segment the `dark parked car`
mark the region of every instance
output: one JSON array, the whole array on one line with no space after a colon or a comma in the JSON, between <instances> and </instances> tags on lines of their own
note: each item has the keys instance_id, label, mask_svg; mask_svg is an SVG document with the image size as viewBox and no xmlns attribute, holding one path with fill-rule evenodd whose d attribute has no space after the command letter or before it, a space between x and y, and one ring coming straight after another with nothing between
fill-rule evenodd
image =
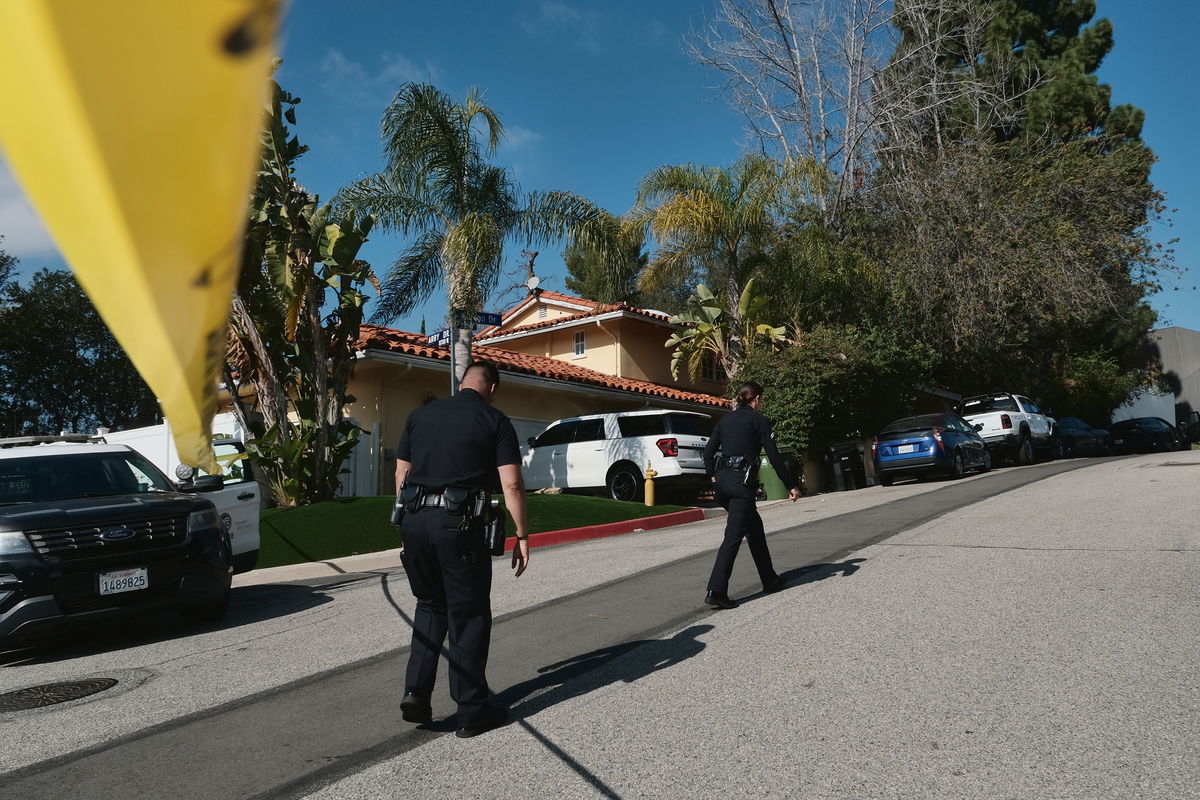
<instances>
[{"instance_id":1,"label":"dark parked car","mask_svg":"<svg viewBox=\"0 0 1200 800\"><path fill-rule=\"evenodd\" d=\"M1057 421L1059 435L1064 455L1068 457L1086 455L1105 455L1113 452L1112 439L1108 431L1088 425L1084 420L1076 417L1065 417Z\"/></svg>"},{"instance_id":2,"label":"dark parked car","mask_svg":"<svg viewBox=\"0 0 1200 800\"><path fill-rule=\"evenodd\" d=\"M1113 424L1109 429L1116 451L1123 453L1146 452L1164 452L1188 449L1190 446L1186 439L1175 426L1158 417L1141 417L1121 421Z\"/></svg>"},{"instance_id":3,"label":"dark parked car","mask_svg":"<svg viewBox=\"0 0 1200 800\"><path fill-rule=\"evenodd\" d=\"M229 604L232 571L230 540L211 501L181 491L144 457L124 445L62 443L9 447L5 441L0 453L0 646L67 625L88 625L98 620L151 608L174 607L194 621L213 621L224 615ZM193 482L196 492L220 489L221 478L207 475Z\"/></svg>"},{"instance_id":4,"label":"dark parked car","mask_svg":"<svg viewBox=\"0 0 1200 800\"><path fill-rule=\"evenodd\" d=\"M985 442L972 425L952 412L905 417L894 421L882 430L872 443L872 454L877 482L888 487L898 477L944 474L955 478L960 477L969 469L975 469L982 473L991 470L991 454Z\"/></svg>"}]
</instances>

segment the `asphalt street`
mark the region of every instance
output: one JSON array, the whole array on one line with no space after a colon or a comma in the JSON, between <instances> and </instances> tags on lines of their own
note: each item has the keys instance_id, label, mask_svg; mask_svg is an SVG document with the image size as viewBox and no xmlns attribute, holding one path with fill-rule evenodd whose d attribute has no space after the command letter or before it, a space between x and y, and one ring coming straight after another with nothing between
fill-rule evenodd
<instances>
[{"instance_id":1,"label":"asphalt street","mask_svg":"<svg viewBox=\"0 0 1200 800\"><path fill-rule=\"evenodd\" d=\"M64 789L89 797L709 797L1193 797L1197 778L1197 572L1196 491L1200 452L1098 462L1077 460L1002 471L967 481L865 490L766 509L771 549L791 585L781 595L759 596L748 554L739 559L733 590L750 600L735 611L712 613L699 603L722 521L534 552L533 572L515 583L498 572L491 681L514 710L514 724L467 742L450 737L451 719L423 731L402 724L396 711L411 602L401 574L391 569L320 584L240 588L232 623L189 636L164 621L126 635L119 648L104 631L74 648L5 656L4 684L100 675L123 678L116 691L67 707L0 717L6 759L0 797L62 797ZM452 713L442 680L435 716Z\"/></svg>"}]
</instances>

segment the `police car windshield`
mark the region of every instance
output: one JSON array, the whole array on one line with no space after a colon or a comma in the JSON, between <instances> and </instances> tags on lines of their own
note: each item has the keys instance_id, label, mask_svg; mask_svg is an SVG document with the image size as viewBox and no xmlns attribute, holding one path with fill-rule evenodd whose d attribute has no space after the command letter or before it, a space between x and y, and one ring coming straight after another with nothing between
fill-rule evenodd
<instances>
[{"instance_id":1,"label":"police car windshield","mask_svg":"<svg viewBox=\"0 0 1200 800\"><path fill-rule=\"evenodd\" d=\"M174 491L174 487L155 467L135 452L97 452L33 456L0 460L0 505L54 501L74 498L154 492Z\"/></svg>"}]
</instances>

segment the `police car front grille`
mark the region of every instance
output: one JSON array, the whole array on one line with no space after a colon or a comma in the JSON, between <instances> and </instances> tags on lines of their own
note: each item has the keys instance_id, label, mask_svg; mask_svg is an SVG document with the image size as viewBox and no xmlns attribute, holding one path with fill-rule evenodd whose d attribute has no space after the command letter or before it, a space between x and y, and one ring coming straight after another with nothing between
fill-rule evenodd
<instances>
[{"instance_id":1,"label":"police car front grille","mask_svg":"<svg viewBox=\"0 0 1200 800\"><path fill-rule=\"evenodd\" d=\"M186 538L187 516L171 516L131 521L106 523L100 526L85 526L26 531L26 535L35 551L46 561L62 561L158 549L183 542ZM122 538L117 538L111 533L119 529L127 529L133 533Z\"/></svg>"},{"instance_id":2,"label":"police car front grille","mask_svg":"<svg viewBox=\"0 0 1200 800\"><path fill-rule=\"evenodd\" d=\"M56 601L63 614L76 614L109 609L143 605L154 602L170 600L178 591L176 583L159 586L152 586L146 589L111 595L56 596Z\"/></svg>"}]
</instances>

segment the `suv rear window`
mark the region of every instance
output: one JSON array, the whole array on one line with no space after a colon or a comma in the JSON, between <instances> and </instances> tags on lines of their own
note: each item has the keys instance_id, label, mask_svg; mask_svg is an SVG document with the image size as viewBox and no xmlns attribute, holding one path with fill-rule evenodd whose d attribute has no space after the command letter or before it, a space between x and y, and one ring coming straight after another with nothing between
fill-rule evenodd
<instances>
[{"instance_id":1,"label":"suv rear window","mask_svg":"<svg viewBox=\"0 0 1200 800\"><path fill-rule=\"evenodd\" d=\"M707 437L711 436L715 424L711 417L687 414L669 414L668 417L671 433L678 435L686 435Z\"/></svg>"},{"instance_id":2,"label":"suv rear window","mask_svg":"<svg viewBox=\"0 0 1200 800\"><path fill-rule=\"evenodd\" d=\"M1015 401L1010 395L989 396L970 398L962 402L957 411L961 416L967 416L984 413L1006 411L1015 412L1019 411Z\"/></svg>"},{"instance_id":3,"label":"suv rear window","mask_svg":"<svg viewBox=\"0 0 1200 800\"><path fill-rule=\"evenodd\" d=\"M627 438L647 436L659 436L667 433L666 426L666 414L645 414L644 415L624 416L618 418L618 426L622 437Z\"/></svg>"}]
</instances>

